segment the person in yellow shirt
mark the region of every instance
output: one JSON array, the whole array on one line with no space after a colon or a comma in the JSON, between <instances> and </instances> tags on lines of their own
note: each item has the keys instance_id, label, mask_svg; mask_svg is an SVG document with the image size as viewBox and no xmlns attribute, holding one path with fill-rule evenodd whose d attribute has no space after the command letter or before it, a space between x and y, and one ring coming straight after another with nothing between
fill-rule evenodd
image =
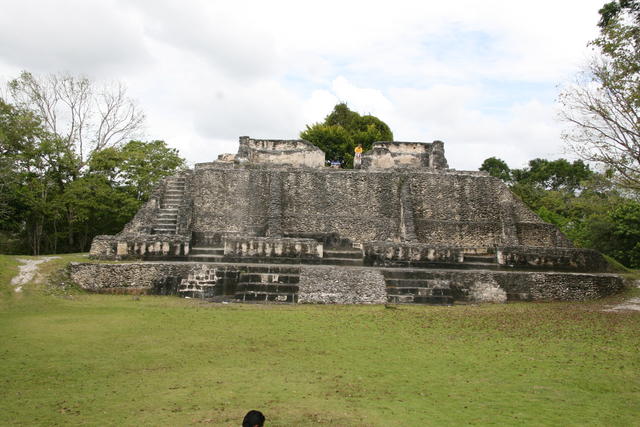
<instances>
[{"instance_id":1,"label":"person in yellow shirt","mask_svg":"<svg viewBox=\"0 0 640 427\"><path fill-rule=\"evenodd\" d=\"M363 148L361 144L358 144L354 151L355 151L354 164L354 168L360 168L361 164Z\"/></svg>"}]
</instances>

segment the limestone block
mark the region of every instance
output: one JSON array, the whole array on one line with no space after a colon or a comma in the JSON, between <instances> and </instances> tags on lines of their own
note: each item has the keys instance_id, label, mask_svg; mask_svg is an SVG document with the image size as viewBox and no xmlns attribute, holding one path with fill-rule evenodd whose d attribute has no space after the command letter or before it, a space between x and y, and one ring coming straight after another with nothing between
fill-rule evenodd
<instances>
[{"instance_id":1,"label":"limestone block","mask_svg":"<svg viewBox=\"0 0 640 427\"><path fill-rule=\"evenodd\" d=\"M119 241L117 242L117 246L116 255L119 256L124 256L128 255L128 243L125 241Z\"/></svg>"}]
</instances>

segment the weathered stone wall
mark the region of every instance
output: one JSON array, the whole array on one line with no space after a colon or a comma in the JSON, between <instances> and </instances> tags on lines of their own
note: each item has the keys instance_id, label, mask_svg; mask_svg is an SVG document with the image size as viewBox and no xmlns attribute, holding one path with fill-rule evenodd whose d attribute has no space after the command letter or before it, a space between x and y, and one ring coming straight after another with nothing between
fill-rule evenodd
<instances>
[{"instance_id":1,"label":"weathered stone wall","mask_svg":"<svg viewBox=\"0 0 640 427\"><path fill-rule=\"evenodd\" d=\"M323 244L314 239L286 238L254 237L247 236L223 236L224 256L239 257L245 256L252 257L290 257L315 258L322 257L323 253Z\"/></svg>"},{"instance_id":2,"label":"weathered stone wall","mask_svg":"<svg viewBox=\"0 0 640 427\"><path fill-rule=\"evenodd\" d=\"M498 179L473 173L412 171L356 171L324 169L273 169L236 167L232 169L224 168L209 168L195 171L193 186L200 190L193 195L194 210L193 231L198 233L235 232L263 236L268 234L269 224L277 224L285 235L320 233L336 233L357 242L376 241L398 241L407 239L407 218L405 212L410 211L413 218L411 230L418 242L439 245L473 247L485 247L499 245L519 245L534 241L539 246L564 246L568 244L553 226L544 223L518 199ZM272 199L272 194L278 194L280 198L275 220ZM278 191L271 191L274 185L278 185Z\"/></svg>"},{"instance_id":3,"label":"weathered stone wall","mask_svg":"<svg viewBox=\"0 0 640 427\"><path fill-rule=\"evenodd\" d=\"M245 160L252 164L283 165L299 166L319 168L324 167L325 155L320 149L307 141L303 140L276 140L254 139L244 135L240 140L238 154L235 156L236 160Z\"/></svg>"},{"instance_id":4,"label":"weathered stone wall","mask_svg":"<svg viewBox=\"0 0 640 427\"><path fill-rule=\"evenodd\" d=\"M347 304L378 304L386 302L386 292L384 279L380 271L371 269L357 268L335 268L335 266L301 266L298 299L298 303Z\"/></svg>"},{"instance_id":5,"label":"weathered stone wall","mask_svg":"<svg viewBox=\"0 0 640 427\"><path fill-rule=\"evenodd\" d=\"M152 290L156 284L165 280L169 277L188 277L189 272L194 268L194 264L150 263L125 263L117 264L95 263L71 263L69 268L72 280L84 289L95 292L120 289Z\"/></svg>"},{"instance_id":6,"label":"weathered stone wall","mask_svg":"<svg viewBox=\"0 0 640 427\"><path fill-rule=\"evenodd\" d=\"M433 143L415 142L374 142L372 149L363 154L362 159L362 169L416 168L423 168L444 169L448 168L447 162L444 153L444 144L440 141L434 141Z\"/></svg>"},{"instance_id":7,"label":"weathered stone wall","mask_svg":"<svg viewBox=\"0 0 640 427\"><path fill-rule=\"evenodd\" d=\"M622 278L616 275L560 272L534 272L471 270L406 270L426 281L437 282L440 287L450 289L454 301L485 302L498 302L524 300L584 300L602 297L619 292L624 287ZM85 289L96 292L109 290L130 289L151 291L171 279L174 284L203 271L234 271L239 268L225 264L169 263L124 263L114 264L72 263L70 267L71 279ZM350 304L386 302L386 289L383 274L384 269L376 268L321 266L301 265L300 272L298 301L308 303L333 303Z\"/></svg>"},{"instance_id":8,"label":"weathered stone wall","mask_svg":"<svg viewBox=\"0 0 640 427\"><path fill-rule=\"evenodd\" d=\"M573 273L563 272L530 272L508 271L474 270L449 270L429 269L417 270L405 270L409 277L422 280L426 283L437 283L439 288L449 289L454 301L463 301L480 303L487 302L563 300L571 300L578 301L598 298L614 294L622 290L624 286L622 278L616 275L606 274ZM388 270L397 274L401 269Z\"/></svg>"}]
</instances>

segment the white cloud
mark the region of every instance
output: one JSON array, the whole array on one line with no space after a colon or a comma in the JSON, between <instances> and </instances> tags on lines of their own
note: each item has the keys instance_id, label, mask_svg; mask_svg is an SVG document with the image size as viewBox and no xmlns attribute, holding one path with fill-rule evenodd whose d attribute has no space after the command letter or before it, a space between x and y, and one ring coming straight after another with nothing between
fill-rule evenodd
<instances>
[{"instance_id":1,"label":"white cloud","mask_svg":"<svg viewBox=\"0 0 640 427\"><path fill-rule=\"evenodd\" d=\"M24 69L42 72L66 71L81 73L105 74L123 72L114 70L125 65L129 67L141 66L148 58L148 54L144 48L139 25L130 17L119 10L112 1L72 0L57 2L30 0L11 0L3 2L0 20L0 57L5 64Z\"/></svg>"},{"instance_id":2,"label":"white cloud","mask_svg":"<svg viewBox=\"0 0 640 427\"><path fill-rule=\"evenodd\" d=\"M337 102L344 101L358 112L375 114L390 125L397 140L444 140L452 168L477 168L483 159L495 154L516 167L536 156L554 156L563 153L552 98L553 87L575 71L589 51L585 44L596 36L597 12L603 0L548 0L507 2L499 0L417 1L343 1L303 2L290 0L215 2L200 0L59 0L4 0L0 21L0 77L11 78L22 68L37 72L69 71L125 82L148 114L148 136L169 140L192 162L212 160L220 152L235 151L238 135L280 138L296 137L305 124L323 120Z\"/></svg>"}]
</instances>

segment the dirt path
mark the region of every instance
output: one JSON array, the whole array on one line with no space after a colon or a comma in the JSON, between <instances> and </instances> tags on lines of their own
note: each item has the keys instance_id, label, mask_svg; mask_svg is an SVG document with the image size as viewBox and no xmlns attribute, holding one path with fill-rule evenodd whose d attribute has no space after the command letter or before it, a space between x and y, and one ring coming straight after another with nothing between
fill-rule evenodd
<instances>
[{"instance_id":1,"label":"dirt path","mask_svg":"<svg viewBox=\"0 0 640 427\"><path fill-rule=\"evenodd\" d=\"M16 259L24 265L19 266L19 274L12 278L11 285L15 286L15 292L20 293L22 290L22 286L27 283L31 281L35 276L37 272L39 263L40 264L60 257L53 256L51 257L46 257L39 259Z\"/></svg>"},{"instance_id":2,"label":"dirt path","mask_svg":"<svg viewBox=\"0 0 640 427\"><path fill-rule=\"evenodd\" d=\"M632 298L623 302L619 304L608 308L602 311L612 312L625 311L640 311L640 298ZM635 280L635 286L640 288L640 280Z\"/></svg>"}]
</instances>

